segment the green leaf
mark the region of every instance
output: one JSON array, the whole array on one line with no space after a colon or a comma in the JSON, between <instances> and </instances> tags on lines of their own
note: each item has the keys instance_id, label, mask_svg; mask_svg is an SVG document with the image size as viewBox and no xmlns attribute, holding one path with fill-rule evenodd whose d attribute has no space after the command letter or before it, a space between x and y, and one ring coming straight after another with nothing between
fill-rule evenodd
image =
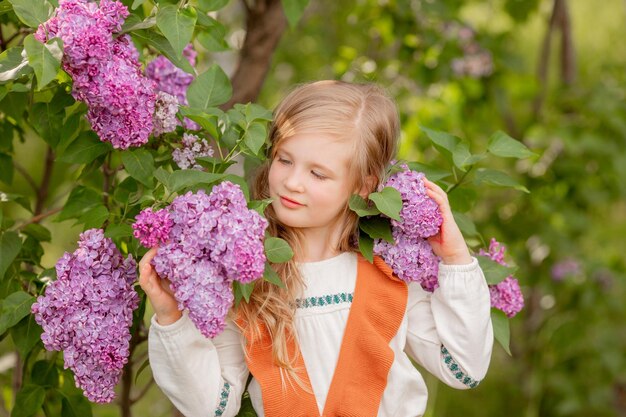
<instances>
[{"instance_id":1,"label":"green leaf","mask_svg":"<svg viewBox=\"0 0 626 417\"><path fill-rule=\"evenodd\" d=\"M148 367L150 362L149 359L150 358L146 358L141 365L137 371L135 375L134 382L135 386L137 383L137 381L142 372Z\"/></svg>"},{"instance_id":2,"label":"green leaf","mask_svg":"<svg viewBox=\"0 0 626 417\"><path fill-rule=\"evenodd\" d=\"M238 104L234 104L235 108L241 106L241 111L248 123L250 123L256 120L267 121L272 121L273 117L272 112L264 107L260 105L253 103L248 103L244 105Z\"/></svg>"},{"instance_id":3,"label":"green leaf","mask_svg":"<svg viewBox=\"0 0 626 417\"><path fill-rule=\"evenodd\" d=\"M486 157L484 154L480 154L472 155L469 150L469 145L467 142L461 141L455 147L452 155L454 164L463 171L466 171L466 167L472 165Z\"/></svg>"},{"instance_id":4,"label":"green leaf","mask_svg":"<svg viewBox=\"0 0 626 417\"><path fill-rule=\"evenodd\" d=\"M23 230L22 228L22 233L23 233L36 239L43 242L49 242L51 239L51 234L49 230L45 227L40 224L36 223L32 223L27 225Z\"/></svg>"},{"instance_id":5,"label":"green leaf","mask_svg":"<svg viewBox=\"0 0 626 417\"><path fill-rule=\"evenodd\" d=\"M39 342L42 331L42 328L34 321L34 315L30 314L24 318L16 325L12 327L10 331L12 339L22 358L25 358L35 345Z\"/></svg>"},{"instance_id":6,"label":"green leaf","mask_svg":"<svg viewBox=\"0 0 626 417\"><path fill-rule=\"evenodd\" d=\"M175 5L163 5L157 13L156 20L157 26L168 40L174 51L176 57L180 59L184 48L190 43L193 33L197 17L195 9L189 6L182 9Z\"/></svg>"},{"instance_id":7,"label":"green leaf","mask_svg":"<svg viewBox=\"0 0 626 417\"><path fill-rule=\"evenodd\" d=\"M59 381L59 376L57 368L55 362L51 360L39 360L34 364L31 372L31 376L32 382L36 384L41 386L58 387Z\"/></svg>"},{"instance_id":8,"label":"green leaf","mask_svg":"<svg viewBox=\"0 0 626 417\"><path fill-rule=\"evenodd\" d=\"M501 131L497 131L489 139L487 150L492 154L503 157L511 157L521 159L530 157L536 155L536 154L532 152L522 143L518 141Z\"/></svg>"},{"instance_id":9,"label":"green leaf","mask_svg":"<svg viewBox=\"0 0 626 417\"><path fill-rule=\"evenodd\" d=\"M190 107L205 110L211 107L217 106L226 102L232 97L232 87L229 79L220 66L214 64L205 72L197 77L189 86L187 90L187 99Z\"/></svg>"},{"instance_id":10,"label":"green leaf","mask_svg":"<svg viewBox=\"0 0 626 417\"><path fill-rule=\"evenodd\" d=\"M22 245L22 241L19 237L18 234L12 231L6 231L0 238L0 280L1 282L8 268L20 252Z\"/></svg>"},{"instance_id":11,"label":"green leaf","mask_svg":"<svg viewBox=\"0 0 626 417\"><path fill-rule=\"evenodd\" d=\"M369 199L372 200L380 212L397 221L401 220L399 214L402 208L402 200L400 192L396 189L392 187L384 187L381 192L374 192L369 195Z\"/></svg>"},{"instance_id":12,"label":"green leaf","mask_svg":"<svg viewBox=\"0 0 626 417\"><path fill-rule=\"evenodd\" d=\"M154 159L151 153L144 149L136 149L133 150L122 152L121 157L125 168L129 175L148 187L152 187L153 183L154 169L155 171Z\"/></svg>"},{"instance_id":13,"label":"green leaf","mask_svg":"<svg viewBox=\"0 0 626 417\"><path fill-rule=\"evenodd\" d=\"M264 215L264 211L273 201L272 197L267 199L261 200L254 200L250 201L247 205L249 209L254 210L261 215Z\"/></svg>"},{"instance_id":14,"label":"green leaf","mask_svg":"<svg viewBox=\"0 0 626 417\"><path fill-rule=\"evenodd\" d=\"M283 9L288 21L291 28L295 28L298 22L303 14L305 9L308 4L309 0L282 0Z\"/></svg>"},{"instance_id":15,"label":"green leaf","mask_svg":"<svg viewBox=\"0 0 626 417\"><path fill-rule=\"evenodd\" d=\"M218 125L220 120L224 117L224 112L216 108L209 108L204 110L200 110L193 108L182 106L179 109L180 114L199 124L204 129L214 138L219 138L220 134Z\"/></svg>"},{"instance_id":16,"label":"green leaf","mask_svg":"<svg viewBox=\"0 0 626 417\"><path fill-rule=\"evenodd\" d=\"M494 334L496 340L504 349L509 355L511 355L510 346L510 333L509 320L505 314L505 313L492 307L491 312L491 317Z\"/></svg>"},{"instance_id":17,"label":"green leaf","mask_svg":"<svg viewBox=\"0 0 626 417\"><path fill-rule=\"evenodd\" d=\"M246 131L244 135L244 141L245 145L249 148L254 155L257 155L264 144L267 136L267 132L265 126L262 124L257 122L253 122Z\"/></svg>"},{"instance_id":18,"label":"green leaf","mask_svg":"<svg viewBox=\"0 0 626 417\"><path fill-rule=\"evenodd\" d=\"M34 38L34 35L30 34L24 40L24 46L28 56L29 64L34 70L37 81L37 89L40 90L52 81L56 76L60 68L61 60L63 56L63 47L61 39L57 38L51 39L44 44Z\"/></svg>"},{"instance_id":19,"label":"green leaf","mask_svg":"<svg viewBox=\"0 0 626 417\"><path fill-rule=\"evenodd\" d=\"M85 230L93 228L100 228L103 224L109 217L110 213L105 205L101 204L97 206L92 208L91 208L83 214L78 218L77 223L81 223L84 224L84 228Z\"/></svg>"},{"instance_id":20,"label":"green leaf","mask_svg":"<svg viewBox=\"0 0 626 417\"><path fill-rule=\"evenodd\" d=\"M278 275L268 262L266 262L263 277L264 280L269 282L280 287L281 288L285 288L285 284L283 283Z\"/></svg>"},{"instance_id":21,"label":"green leaf","mask_svg":"<svg viewBox=\"0 0 626 417\"><path fill-rule=\"evenodd\" d=\"M15 405L11 413L11 417L32 417L39 411L43 404L45 399L45 391L43 387L35 385L28 384L23 386L21 390L17 394L15 400Z\"/></svg>"},{"instance_id":22,"label":"green leaf","mask_svg":"<svg viewBox=\"0 0 626 417\"><path fill-rule=\"evenodd\" d=\"M199 5L198 7L205 12L214 11L218 10L222 8L227 4L229 0L199 0Z\"/></svg>"},{"instance_id":23,"label":"green leaf","mask_svg":"<svg viewBox=\"0 0 626 417\"><path fill-rule=\"evenodd\" d=\"M0 2L0 15L8 13L12 11L13 9L12 5L10 4L8 0L3 0L1 1Z\"/></svg>"},{"instance_id":24,"label":"green leaf","mask_svg":"<svg viewBox=\"0 0 626 417\"><path fill-rule=\"evenodd\" d=\"M186 72L192 74L196 74L194 69L186 58L178 56L168 40L163 36L150 30L137 30L132 32L131 31L131 36L137 39L142 43L145 43L154 48L163 55L167 57L172 63Z\"/></svg>"},{"instance_id":25,"label":"green leaf","mask_svg":"<svg viewBox=\"0 0 626 417\"><path fill-rule=\"evenodd\" d=\"M155 178L169 190L171 190L170 179L171 174L167 171L160 167L155 170L154 174Z\"/></svg>"},{"instance_id":26,"label":"green leaf","mask_svg":"<svg viewBox=\"0 0 626 417\"><path fill-rule=\"evenodd\" d=\"M31 306L34 302L35 298L29 294L23 291L18 291L11 294L1 301L0 308L0 336L8 329L12 327L29 314Z\"/></svg>"},{"instance_id":27,"label":"green leaf","mask_svg":"<svg viewBox=\"0 0 626 417\"><path fill-rule=\"evenodd\" d=\"M424 173L427 178L431 181L437 181L441 179L446 178L452 175L452 172L448 171L438 168L416 162L408 162L407 164L411 170Z\"/></svg>"},{"instance_id":28,"label":"green leaf","mask_svg":"<svg viewBox=\"0 0 626 417\"><path fill-rule=\"evenodd\" d=\"M226 32L226 28L218 21L203 13L199 13L198 16L197 27L201 29L196 38L198 42L208 50L212 52L221 52L230 49L228 44L225 40Z\"/></svg>"},{"instance_id":29,"label":"green leaf","mask_svg":"<svg viewBox=\"0 0 626 417\"><path fill-rule=\"evenodd\" d=\"M477 199L477 192L472 188L461 187L457 187L448 193L449 202L452 209L459 212L469 212L473 207Z\"/></svg>"},{"instance_id":30,"label":"green leaf","mask_svg":"<svg viewBox=\"0 0 626 417\"><path fill-rule=\"evenodd\" d=\"M371 238L376 239L381 238L391 243L394 243L389 219L383 218L378 216L361 220L359 225L362 231L368 234Z\"/></svg>"},{"instance_id":31,"label":"green leaf","mask_svg":"<svg viewBox=\"0 0 626 417\"><path fill-rule=\"evenodd\" d=\"M499 283L509 276L515 273L517 269L516 267L510 267L502 265L494 261L486 256L478 256L476 257L483 272L485 276L488 285L495 285Z\"/></svg>"},{"instance_id":32,"label":"green leaf","mask_svg":"<svg viewBox=\"0 0 626 417\"><path fill-rule=\"evenodd\" d=\"M474 223L467 215L454 211L453 210L453 215L454 219L457 224L463 235L470 237L471 236L478 236L478 232Z\"/></svg>"},{"instance_id":33,"label":"green leaf","mask_svg":"<svg viewBox=\"0 0 626 417\"><path fill-rule=\"evenodd\" d=\"M363 233L359 234L359 249L362 255L371 263L373 263L373 252L374 240L369 236Z\"/></svg>"},{"instance_id":34,"label":"green leaf","mask_svg":"<svg viewBox=\"0 0 626 417\"><path fill-rule=\"evenodd\" d=\"M133 230L131 226L127 224L109 224L105 232L105 236L114 240L121 238L129 237L133 235Z\"/></svg>"},{"instance_id":35,"label":"green leaf","mask_svg":"<svg viewBox=\"0 0 626 417\"><path fill-rule=\"evenodd\" d=\"M243 298L248 302L255 285L255 281L245 284L236 281L232 283L235 297L235 303L238 304L241 300Z\"/></svg>"},{"instance_id":36,"label":"green leaf","mask_svg":"<svg viewBox=\"0 0 626 417\"><path fill-rule=\"evenodd\" d=\"M109 143L101 142L93 131L86 131L70 144L67 147L61 156L57 160L62 162L78 164L86 164L90 163L100 156L112 151L112 147Z\"/></svg>"},{"instance_id":37,"label":"green leaf","mask_svg":"<svg viewBox=\"0 0 626 417\"><path fill-rule=\"evenodd\" d=\"M66 220L72 218L77 218L89 210L102 204L102 197L100 193L93 189L82 186L78 186L73 189L57 219L60 221Z\"/></svg>"},{"instance_id":38,"label":"green leaf","mask_svg":"<svg viewBox=\"0 0 626 417\"><path fill-rule=\"evenodd\" d=\"M4 82L16 79L23 75L29 74L33 70L28 64L28 58L26 53L20 45L16 47L13 47L6 50L0 54L0 82Z\"/></svg>"},{"instance_id":39,"label":"green leaf","mask_svg":"<svg viewBox=\"0 0 626 417\"><path fill-rule=\"evenodd\" d=\"M8 185L12 184L14 169L12 156L4 153L0 153L0 181L1 181Z\"/></svg>"},{"instance_id":40,"label":"green leaf","mask_svg":"<svg viewBox=\"0 0 626 417\"><path fill-rule=\"evenodd\" d=\"M216 174L190 169L185 170L177 170L170 174L168 178L168 189L173 192L178 192L184 189L201 184L212 184L218 181L225 176L222 174Z\"/></svg>"},{"instance_id":41,"label":"green leaf","mask_svg":"<svg viewBox=\"0 0 626 417\"><path fill-rule=\"evenodd\" d=\"M134 0L131 6L131 9L134 10L136 9L144 3L145 3L146 0Z\"/></svg>"},{"instance_id":42,"label":"green leaf","mask_svg":"<svg viewBox=\"0 0 626 417\"><path fill-rule=\"evenodd\" d=\"M505 172L491 169L481 168L476 172L475 179L476 186L484 183L492 185L513 188L524 192L529 194L529 190L524 186L514 179L512 178Z\"/></svg>"},{"instance_id":43,"label":"green leaf","mask_svg":"<svg viewBox=\"0 0 626 417\"><path fill-rule=\"evenodd\" d=\"M369 206L367 201L357 194L353 194L350 198L349 202L349 206L352 211L356 212L359 217L370 216L380 214L380 211L374 206Z\"/></svg>"},{"instance_id":44,"label":"green leaf","mask_svg":"<svg viewBox=\"0 0 626 417\"><path fill-rule=\"evenodd\" d=\"M32 28L38 28L41 24L46 22L51 16L53 12L53 6L46 0L8 0L13 5L13 9L20 20L28 26Z\"/></svg>"},{"instance_id":45,"label":"green leaf","mask_svg":"<svg viewBox=\"0 0 626 417\"><path fill-rule=\"evenodd\" d=\"M81 394L71 394L67 395L64 395L62 399L61 417L92 417L92 410L90 402Z\"/></svg>"},{"instance_id":46,"label":"green leaf","mask_svg":"<svg viewBox=\"0 0 626 417\"><path fill-rule=\"evenodd\" d=\"M452 155L458 143L461 142L461 139L455 136L445 132L433 130L422 126L420 128L427 136L431 141L437 150L439 150L448 160L452 161Z\"/></svg>"},{"instance_id":47,"label":"green leaf","mask_svg":"<svg viewBox=\"0 0 626 417\"><path fill-rule=\"evenodd\" d=\"M142 29L148 29L156 25L156 16L150 16L142 20L142 18L135 14L130 14L125 20L120 33L123 34Z\"/></svg>"},{"instance_id":48,"label":"green leaf","mask_svg":"<svg viewBox=\"0 0 626 417\"><path fill-rule=\"evenodd\" d=\"M265 253L267 258L270 262L276 263L280 263L289 261L293 256L293 250L286 241L280 238L274 237L267 237L264 242Z\"/></svg>"}]
</instances>

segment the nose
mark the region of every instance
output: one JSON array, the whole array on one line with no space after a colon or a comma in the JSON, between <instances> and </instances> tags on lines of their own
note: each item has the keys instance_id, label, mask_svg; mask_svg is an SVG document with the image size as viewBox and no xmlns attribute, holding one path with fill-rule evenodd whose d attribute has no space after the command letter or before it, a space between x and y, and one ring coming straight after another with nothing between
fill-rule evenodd
<instances>
[{"instance_id":1,"label":"nose","mask_svg":"<svg viewBox=\"0 0 626 417\"><path fill-rule=\"evenodd\" d=\"M293 170L284 178L284 184L286 189L292 192L304 192L304 186L302 180L301 174L297 170Z\"/></svg>"}]
</instances>

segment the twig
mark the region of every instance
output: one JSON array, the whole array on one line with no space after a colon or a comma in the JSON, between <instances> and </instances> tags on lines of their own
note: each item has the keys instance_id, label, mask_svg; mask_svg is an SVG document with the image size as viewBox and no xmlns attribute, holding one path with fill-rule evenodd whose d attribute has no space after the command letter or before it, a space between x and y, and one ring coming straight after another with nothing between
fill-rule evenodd
<instances>
[{"instance_id":1,"label":"twig","mask_svg":"<svg viewBox=\"0 0 626 417\"><path fill-rule=\"evenodd\" d=\"M55 208L43 213L41 213L33 217L21 225L20 225L18 229L20 230L27 226L29 224L34 223L38 223L45 218L55 214L61 211L63 207L57 207L59 208Z\"/></svg>"},{"instance_id":2,"label":"twig","mask_svg":"<svg viewBox=\"0 0 626 417\"><path fill-rule=\"evenodd\" d=\"M38 215L42 212L45 201L47 198L49 190L50 180L54 163L54 153L51 147L49 145L46 153L46 157L45 164L41 184L37 190L36 203L34 214Z\"/></svg>"},{"instance_id":3,"label":"twig","mask_svg":"<svg viewBox=\"0 0 626 417\"><path fill-rule=\"evenodd\" d=\"M31 175L16 161L13 162L15 168L25 179L28 183L33 189L36 193L38 191L38 187Z\"/></svg>"},{"instance_id":4,"label":"twig","mask_svg":"<svg viewBox=\"0 0 626 417\"><path fill-rule=\"evenodd\" d=\"M147 393L150 388L154 383L154 378L151 378L150 380L135 397L130 399L130 405L134 404L142 398Z\"/></svg>"}]
</instances>

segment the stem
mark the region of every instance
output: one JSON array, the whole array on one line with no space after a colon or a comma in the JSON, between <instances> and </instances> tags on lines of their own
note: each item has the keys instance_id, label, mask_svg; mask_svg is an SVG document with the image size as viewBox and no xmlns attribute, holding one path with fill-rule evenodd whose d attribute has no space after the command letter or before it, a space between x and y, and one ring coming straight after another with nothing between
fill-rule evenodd
<instances>
[{"instance_id":1,"label":"stem","mask_svg":"<svg viewBox=\"0 0 626 417\"><path fill-rule=\"evenodd\" d=\"M462 184L464 180L474 167L474 165L471 165L468 170L464 172L462 176L447 192L448 193L452 192L453 190ZM455 176L456 178L456 174L455 172Z\"/></svg>"},{"instance_id":2,"label":"stem","mask_svg":"<svg viewBox=\"0 0 626 417\"><path fill-rule=\"evenodd\" d=\"M35 211L34 212L35 216L39 215L43 211L43 206L48 195L51 175L54 162L54 153L51 147L49 145L47 149L45 164L41 184L37 191Z\"/></svg>"},{"instance_id":3,"label":"stem","mask_svg":"<svg viewBox=\"0 0 626 417\"><path fill-rule=\"evenodd\" d=\"M43 213L41 213L33 217L21 225L20 225L18 229L21 230L29 224L34 223L38 223L42 220L61 211L63 207L57 207L59 208L55 208Z\"/></svg>"},{"instance_id":4,"label":"stem","mask_svg":"<svg viewBox=\"0 0 626 417\"><path fill-rule=\"evenodd\" d=\"M154 378L151 378L149 382L145 385L136 397L130 399L130 404L132 405L141 399L148 391L154 383Z\"/></svg>"}]
</instances>

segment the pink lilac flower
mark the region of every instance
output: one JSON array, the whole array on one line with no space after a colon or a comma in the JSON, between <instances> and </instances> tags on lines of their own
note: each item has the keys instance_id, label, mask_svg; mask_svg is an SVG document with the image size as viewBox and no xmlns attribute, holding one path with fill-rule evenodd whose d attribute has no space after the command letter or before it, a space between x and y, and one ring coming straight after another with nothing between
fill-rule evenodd
<instances>
[{"instance_id":1,"label":"pink lilac flower","mask_svg":"<svg viewBox=\"0 0 626 417\"><path fill-rule=\"evenodd\" d=\"M399 229L405 235L413 239L430 237L438 233L443 220L437 203L428 196L426 192L426 188L423 182L424 174L409 169L407 165L402 165L403 170L394 174L388 179L384 185L386 187L392 187L396 189L400 192L402 199L402 208L400 214L401 221L391 220L392 227Z\"/></svg>"},{"instance_id":2,"label":"pink lilac flower","mask_svg":"<svg viewBox=\"0 0 626 417\"><path fill-rule=\"evenodd\" d=\"M203 170L202 166L196 163L196 158L205 156L212 157L214 153L213 148L208 143L206 139L202 139L196 135L185 133L181 142L183 146L180 148L176 148L172 153L173 159L181 169L190 169Z\"/></svg>"},{"instance_id":3,"label":"pink lilac flower","mask_svg":"<svg viewBox=\"0 0 626 417\"><path fill-rule=\"evenodd\" d=\"M173 223L169 211L166 209L162 209L154 212L152 208L146 208L139 213L136 217L136 220L132 227L134 228L133 236L141 241L140 242L144 247L151 248L166 242Z\"/></svg>"},{"instance_id":4,"label":"pink lilac flower","mask_svg":"<svg viewBox=\"0 0 626 417\"><path fill-rule=\"evenodd\" d=\"M581 267L579 262L574 259L569 258L560 261L554 264L551 269L552 278L556 281L563 281L565 278L579 275L581 272Z\"/></svg>"},{"instance_id":5,"label":"pink lilac flower","mask_svg":"<svg viewBox=\"0 0 626 417\"><path fill-rule=\"evenodd\" d=\"M146 73L148 77L154 81L156 90L167 93L176 97L180 105L187 105L186 91L188 87L194 79L193 75L188 73L176 66L164 56L160 55L152 61L146 67ZM194 68L196 62L197 53L193 48L193 44L188 44L183 51L183 55ZM184 125L187 129L198 130L200 126L185 117Z\"/></svg>"},{"instance_id":6,"label":"pink lilac flower","mask_svg":"<svg viewBox=\"0 0 626 417\"><path fill-rule=\"evenodd\" d=\"M160 136L161 134L171 132L175 130L178 123L176 115L178 111L178 101L176 97L165 92L159 91L157 94L155 104L155 112L153 116L153 134L156 136Z\"/></svg>"},{"instance_id":7,"label":"pink lilac flower","mask_svg":"<svg viewBox=\"0 0 626 417\"><path fill-rule=\"evenodd\" d=\"M513 276L509 276L496 285L489 285L491 300L491 306L504 312L510 318L516 315L524 306L524 299L518 281ZM492 238L489 247L488 251L481 249L478 255L485 256L502 265L507 265L504 259L504 255L506 247Z\"/></svg>"},{"instance_id":8,"label":"pink lilac flower","mask_svg":"<svg viewBox=\"0 0 626 417\"><path fill-rule=\"evenodd\" d=\"M119 32L128 12L127 8L119 1L101 0L99 4L85 0L60 0L54 16L38 28L35 37L43 42L54 37L61 38L64 46L63 69L73 78L73 87L72 94L75 99L85 102L89 107L87 118L102 141L110 142L114 148L125 149L131 146L139 146L147 142L152 129L152 118L155 98L154 83L142 74L137 51L127 34L114 38L114 34Z\"/></svg>"},{"instance_id":9,"label":"pink lilac flower","mask_svg":"<svg viewBox=\"0 0 626 417\"><path fill-rule=\"evenodd\" d=\"M374 246L374 253L381 256L386 263L391 267L395 275L406 282L418 282L425 291L433 292L438 286L438 273L439 259L434 253L428 241L422 238L416 238L405 235L401 229L393 228L392 232L395 243L393 244L381 239L376 239Z\"/></svg>"},{"instance_id":10,"label":"pink lilac flower","mask_svg":"<svg viewBox=\"0 0 626 417\"><path fill-rule=\"evenodd\" d=\"M110 239L104 237L102 229L90 229L81 234L77 250L70 254L66 252L56 263L57 279L47 286L44 295L38 297L31 309L36 321L44 329L41 338L46 349L59 351L63 350L65 367L73 371L76 384L90 401L100 403L111 402L115 396L114 388L119 381L124 366L128 360L131 335L129 329L132 324L133 310L137 308L139 299L132 286L136 279L136 264L131 256L125 259Z\"/></svg>"},{"instance_id":11,"label":"pink lilac flower","mask_svg":"<svg viewBox=\"0 0 626 417\"><path fill-rule=\"evenodd\" d=\"M246 199L238 185L225 181L214 187L209 196L202 189L196 193L189 192L174 199L168 208L173 222L167 242L159 248L153 262L158 275L169 278L180 309L189 310L189 316L201 333L208 337L214 337L224 330L226 313L232 305L233 299L231 287L233 279L246 284L263 276L265 260L263 241L268 222L256 212L247 208Z\"/></svg>"}]
</instances>

